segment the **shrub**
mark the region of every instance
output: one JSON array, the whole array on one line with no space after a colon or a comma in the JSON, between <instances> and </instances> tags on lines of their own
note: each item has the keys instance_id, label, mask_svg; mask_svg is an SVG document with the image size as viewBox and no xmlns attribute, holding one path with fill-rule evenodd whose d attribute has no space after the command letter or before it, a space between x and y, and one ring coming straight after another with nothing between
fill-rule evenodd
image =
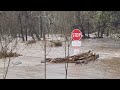
<instances>
[{"instance_id":1,"label":"shrub","mask_svg":"<svg viewBox=\"0 0 120 90\"><path fill-rule=\"evenodd\" d=\"M14 57L23 56L15 52L14 53L12 52L5 52L1 51L0 54L0 59L7 57Z\"/></svg>"},{"instance_id":2,"label":"shrub","mask_svg":"<svg viewBox=\"0 0 120 90\"><path fill-rule=\"evenodd\" d=\"M58 40L53 42L56 47L61 46L62 46L62 42Z\"/></svg>"},{"instance_id":3,"label":"shrub","mask_svg":"<svg viewBox=\"0 0 120 90\"><path fill-rule=\"evenodd\" d=\"M32 44L37 42L34 40L30 40L26 42L26 45Z\"/></svg>"}]
</instances>

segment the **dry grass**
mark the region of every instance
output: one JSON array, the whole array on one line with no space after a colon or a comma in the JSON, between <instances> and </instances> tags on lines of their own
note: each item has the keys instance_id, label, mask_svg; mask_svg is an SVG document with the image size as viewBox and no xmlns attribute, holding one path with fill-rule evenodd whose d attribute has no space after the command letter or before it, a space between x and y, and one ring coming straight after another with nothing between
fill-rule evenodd
<instances>
[{"instance_id":1,"label":"dry grass","mask_svg":"<svg viewBox=\"0 0 120 90\"><path fill-rule=\"evenodd\" d=\"M62 42L59 40L55 41L49 41L54 44L51 44L51 47L54 47L52 46L57 47L62 46Z\"/></svg>"},{"instance_id":2,"label":"dry grass","mask_svg":"<svg viewBox=\"0 0 120 90\"><path fill-rule=\"evenodd\" d=\"M26 42L26 45L32 44L37 42L34 40L30 40Z\"/></svg>"},{"instance_id":3,"label":"dry grass","mask_svg":"<svg viewBox=\"0 0 120 90\"><path fill-rule=\"evenodd\" d=\"M12 52L5 52L1 51L0 54L0 59L8 57L14 57L23 56L15 52L14 53Z\"/></svg>"}]
</instances>

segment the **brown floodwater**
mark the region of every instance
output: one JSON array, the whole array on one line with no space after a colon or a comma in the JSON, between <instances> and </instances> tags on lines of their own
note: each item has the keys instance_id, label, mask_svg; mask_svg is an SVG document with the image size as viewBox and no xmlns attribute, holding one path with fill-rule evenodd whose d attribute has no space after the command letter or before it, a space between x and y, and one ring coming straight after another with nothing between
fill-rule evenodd
<instances>
[{"instance_id":1,"label":"brown floodwater","mask_svg":"<svg viewBox=\"0 0 120 90\"><path fill-rule=\"evenodd\" d=\"M120 44L114 41L107 38L103 39L82 39L82 46L80 47L80 51L81 53L84 52L91 50L92 50L100 56L95 62L91 62L87 64L79 64L69 63L68 70L68 79L120 79ZM35 44L27 47L20 53L24 55L16 58L15 58L12 60L11 61L10 67L7 76L7 78L20 79L44 79L45 75L44 70L44 63L41 63L41 62L44 58L44 53L41 47L40 48L40 43L37 43ZM63 63L57 64L51 63L47 63L46 70L46 78L49 79L65 79L65 64ZM64 57L64 46L62 47L51 47L53 48L47 47L47 52L49 52L47 56L48 57L56 58L57 57ZM23 63L19 65L14 65L13 66L12 61L16 61L19 60ZM3 72L3 67L1 66L0 69L0 78L2 78ZM70 46L70 55L73 55L73 48L74 47ZM19 45L21 51L24 46ZM2 61L1 60L0 65L2 65L3 65ZM50 53L49 51L50 49Z\"/></svg>"}]
</instances>

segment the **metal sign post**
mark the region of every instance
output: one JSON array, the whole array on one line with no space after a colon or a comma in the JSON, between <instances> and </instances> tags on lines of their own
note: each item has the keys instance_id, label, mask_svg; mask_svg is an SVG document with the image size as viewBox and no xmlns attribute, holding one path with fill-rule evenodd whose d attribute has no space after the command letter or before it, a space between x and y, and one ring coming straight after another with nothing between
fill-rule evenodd
<instances>
[{"instance_id":1,"label":"metal sign post","mask_svg":"<svg viewBox=\"0 0 120 90\"><path fill-rule=\"evenodd\" d=\"M74 29L71 34L71 37L73 41L72 40L72 45L74 48L74 55L76 55L80 53L80 48L79 48L81 45L81 41L80 41L83 36L81 31L78 29Z\"/></svg>"},{"instance_id":2,"label":"metal sign post","mask_svg":"<svg viewBox=\"0 0 120 90\"><path fill-rule=\"evenodd\" d=\"M78 46L74 46L74 55L76 55L80 53L79 47Z\"/></svg>"}]
</instances>

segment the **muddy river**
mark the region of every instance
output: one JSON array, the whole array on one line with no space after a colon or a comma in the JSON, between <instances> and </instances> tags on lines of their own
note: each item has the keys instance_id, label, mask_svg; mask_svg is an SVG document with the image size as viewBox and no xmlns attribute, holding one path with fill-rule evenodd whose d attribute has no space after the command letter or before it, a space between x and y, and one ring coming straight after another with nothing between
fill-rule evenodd
<instances>
[{"instance_id":1,"label":"muddy river","mask_svg":"<svg viewBox=\"0 0 120 90\"><path fill-rule=\"evenodd\" d=\"M106 38L104 39L83 39L82 42L82 46L80 47L80 51L81 53L84 52L91 50L92 50L100 56L95 62L91 62L87 64L79 64L69 63L68 72L68 79L120 79L120 44L119 44L112 40ZM44 63L41 63L42 60L44 60L44 53L42 47L41 48L42 44L39 42L35 43L26 47L23 43L21 43L18 45L18 49L16 49L19 53L24 55L16 58L11 58L11 61L7 76L6 78L9 79L43 79L45 78L44 67ZM59 64L47 63L46 70L46 78L49 79L65 79L65 64L63 63ZM64 57L64 46L62 47L51 47L53 48L47 47L47 57L54 57L52 58L60 57ZM0 77L2 80L4 71L3 68L3 64L4 66L3 60L0 60ZM21 61L22 63L23 64L16 65L12 63L16 61ZM73 53L73 48L74 47L70 46L70 55L74 54ZM7 65L7 60L5 64Z\"/></svg>"}]
</instances>

